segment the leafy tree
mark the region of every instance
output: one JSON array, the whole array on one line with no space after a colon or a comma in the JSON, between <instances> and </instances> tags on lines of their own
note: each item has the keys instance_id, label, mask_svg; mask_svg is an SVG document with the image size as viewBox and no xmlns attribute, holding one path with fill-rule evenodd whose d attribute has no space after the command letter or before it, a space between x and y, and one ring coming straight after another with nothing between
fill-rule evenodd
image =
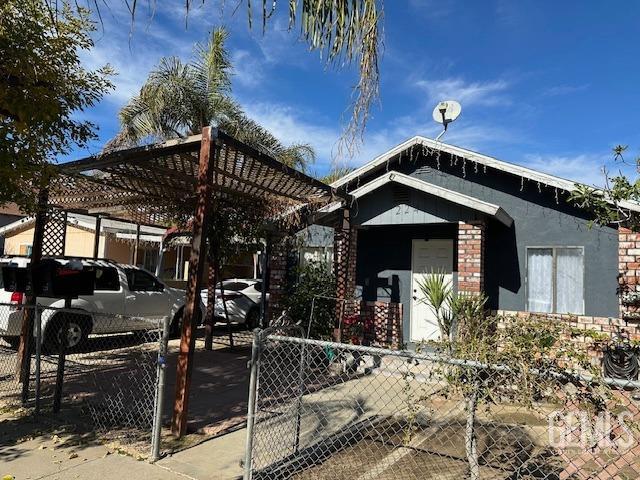
<instances>
[{"instance_id":1,"label":"leafy tree","mask_svg":"<svg viewBox=\"0 0 640 480\"><path fill-rule=\"evenodd\" d=\"M594 222L600 225L621 225L637 230L640 226L640 214L630 209L630 202L640 203L640 178L632 179L622 173L620 168L617 175L612 175L607 168L603 167L604 181L604 186L600 188L577 184L568 201L581 208L591 211L595 216ZM613 150L613 159L615 163L624 166L629 166L623 155L629 147L618 145ZM631 165L640 173L640 156Z\"/></svg>"},{"instance_id":2,"label":"leafy tree","mask_svg":"<svg viewBox=\"0 0 640 480\"><path fill-rule=\"evenodd\" d=\"M233 69L226 49L227 31L219 27L212 34L207 44L196 44L192 63L184 63L177 57L162 58L157 66L151 73L139 92L119 113L121 130L108 145L108 149L134 145L149 141L183 137L199 133L206 126L215 124L238 139L275 157L286 164L303 170L316 157L312 148L309 144L297 144L285 146L267 130L246 116L242 109L231 97L231 78Z\"/></svg>"},{"instance_id":3,"label":"leafy tree","mask_svg":"<svg viewBox=\"0 0 640 480\"><path fill-rule=\"evenodd\" d=\"M342 167L336 166L324 176L318 178L325 183L330 184L334 183L354 170L354 168L350 167Z\"/></svg>"},{"instance_id":4,"label":"leafy tree","mask_svg":"<svg viewBox=\"0 0 640 480\"><path fill-rule=\"evenodd\" d=\"M34 209L34 192L55 172L51 165L57 155L66 154L75 146L82 147L95 137L96 126L90 122L79 120L77 114L96 104L106 92L113 87L110 78L113 73L109 65L91 72L81 66L79 51L92 49L93 43L89 34L95 29L86 9L73 7L66 1L59 1L59 11L53 13L45 0L6 0L0 3L0 179L0 204L15 202L27 211Z\"/></svg>"}]
</instances>

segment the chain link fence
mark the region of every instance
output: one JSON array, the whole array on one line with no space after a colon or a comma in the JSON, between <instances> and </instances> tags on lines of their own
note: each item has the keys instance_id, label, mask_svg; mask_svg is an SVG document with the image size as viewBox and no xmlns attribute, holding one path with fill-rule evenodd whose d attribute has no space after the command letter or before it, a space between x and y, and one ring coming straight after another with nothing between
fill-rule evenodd
<instances>
[{"instance_id":1,"label":"chain link fence","mask_svg":"<svg viewBox=\"0 0 640 480\"><path fill-rule=\"evenodd\" d=\"M253 349L245 479L425 479L635 479L640 477L640 409L638 382L596 378L573 371L528 371L529 386L513 380L517 365L489 365L452 358L434 353L416 353L306 339L299 329L267 330L255 334ZM527 388L527 395L521 395L520 388Z\"/></svg>"},{"instance_id":2,"label":"chain link fence","mask_svg":"<svg viewBox=\"0 0 640 480\"><path fill-rule=\"evenodd\" d=\"M137 443L148 446L153 422L157 383L158 353L162 335L162 320L101 313L93 313L81 310L45 307L29 307L0 303L0 409L7 410L22 406L34 407L40 415L49 415L61 412L65 417L88 423L94 429L121 443ZM31 315L33 322L30 367L28 373L27 389L20 380L19 332L25 315Z\"/></svg>"}]
</instances>

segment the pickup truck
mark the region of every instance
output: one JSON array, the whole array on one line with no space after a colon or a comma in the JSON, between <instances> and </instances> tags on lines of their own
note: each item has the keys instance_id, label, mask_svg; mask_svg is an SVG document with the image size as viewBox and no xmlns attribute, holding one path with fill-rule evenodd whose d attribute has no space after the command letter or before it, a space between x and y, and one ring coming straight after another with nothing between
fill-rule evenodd
<instances>
[{"instance_id":1,"label":"pickup truck","mask_svg":"<svg viewBox=\"0 0 640 480\"><path fill-rule=\"evenodd\" d=\"M71 301L72 312L65 314L68 320L67 347L71 349L80 347L87 339L90 334L103 334L135 332L153 329L169 320L170 336L177 336L180 330L186 291L168 287L152 273L136 266L120 264L107 260L81 259L83 266L94 268L96 272L94 295L81 296ZM23 314L20 305L24 303L25 297L24 292L10 292L5 289L0 274L0 337L14 347L18 346ZM37 297L37 304L43 307L41 319L43 347L53 349L57 347L63 334L60 308L64 308L64 299ZM0 261L0 267L10 265L25 267L29 264L29 257L2 257ZM204 318L204 305L200 304L200 319ZM63 265L72 259L56 259Z\"/></svg>"}]
</instances>

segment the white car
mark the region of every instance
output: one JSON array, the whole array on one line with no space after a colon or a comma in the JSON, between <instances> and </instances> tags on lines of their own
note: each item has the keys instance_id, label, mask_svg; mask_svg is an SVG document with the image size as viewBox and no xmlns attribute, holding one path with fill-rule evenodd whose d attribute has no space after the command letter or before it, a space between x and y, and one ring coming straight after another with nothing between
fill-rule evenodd
<instances>
[{"instance_id":1,"label":"white car","mask_svg":"<svg viewBox=\"0 0 640 480\"><path fill-rule=\"evenodd\" d=\"M82 265L96 270L95 290L93 295L81 296L71 301L71 308L75 311L68 322L67 347L72 348L80 346L90 334L122 333L149 330L168 320L172 337L177 335L180 330L186 291L168 287L153 274L136 266L119 264L108 260L95 260L81 259ZM13 346L18 345L23 313L19 307L25 300L24 292L6 292L0 274L0 337ZM37 304L44 307L53 307L43 309L41 315L44 348L55 348L62 337L61 312L56 312L55 308L64 308L64 299L37 297ZM23 257L0 257L0 267L10 265L25 267L29 264L29 258ZM55 259L64 265L71 259ZM200 319L203 318L204 306L200 304Z\"/></svg>"},{"instance_id":2,"label":"white car","mask_svg":"<svg viewBox=\"0 0 640 480\"><path fill-rule=\"evenodd\" d=\"M244 325L250 329L257 327L260 319L260 305L262 297L262 281L258 279L239 279L235 278L222 281L222 286L224 290L224 297L226 301L226 309L230 322ZM215 293L215 299L214 316L217 322L221 322L226 323L227 317L222 299L222 292L219 287ZM207 304L207 289L202 289L201 295L205 308ZM269 296L267 292L266 301L268 302Z\"/></svg>"}]
</instances>

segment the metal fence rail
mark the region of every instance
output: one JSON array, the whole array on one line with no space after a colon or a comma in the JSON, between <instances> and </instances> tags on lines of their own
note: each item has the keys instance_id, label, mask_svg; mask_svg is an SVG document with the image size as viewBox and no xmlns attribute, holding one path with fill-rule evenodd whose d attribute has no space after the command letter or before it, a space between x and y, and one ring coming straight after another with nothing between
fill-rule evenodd
<instances>
[{"instance_id":1,"label":"metal fence rail","mask_svg":"<svg viewBox=\"0 0 640 480\"><path fill-rule=\"evenodd\" d=\"M621 389L619 381L602 381L586 376L574 375L570 378L541 372L539 388L533 384L531 401L515 400L508 374L511 365L489 365L406 351L396 351L277 335L268 330L256 334L254 341L245 469L245 478L264 479L463 479L593 479L607 478L634 479L640 477L640 403L634 398L640 384L630 381ZM574 391L577 387L587 392L598 390L606 400L597 410L585 408Z\"/></svg>"},{"instance_id":2,"label":"metal fence rail","mask_svg":"<svg viewBox=\"0 0 640 480\"><path fill-rule=\"evenodd\" d=\"M153 420L157 381L157 361L163 325L159 319L147 319L69 309L37 306L33 307L0 304L0 401L0 408L9 409L19 406L34 406L43 416L62 411L91 424L97 430L105 432L121 441L149 443ZM18 360L16 325L20 325L26 312L34 315L34 326L30 373L26 389L17 375Z\"/></svg>"}]
</instances>

